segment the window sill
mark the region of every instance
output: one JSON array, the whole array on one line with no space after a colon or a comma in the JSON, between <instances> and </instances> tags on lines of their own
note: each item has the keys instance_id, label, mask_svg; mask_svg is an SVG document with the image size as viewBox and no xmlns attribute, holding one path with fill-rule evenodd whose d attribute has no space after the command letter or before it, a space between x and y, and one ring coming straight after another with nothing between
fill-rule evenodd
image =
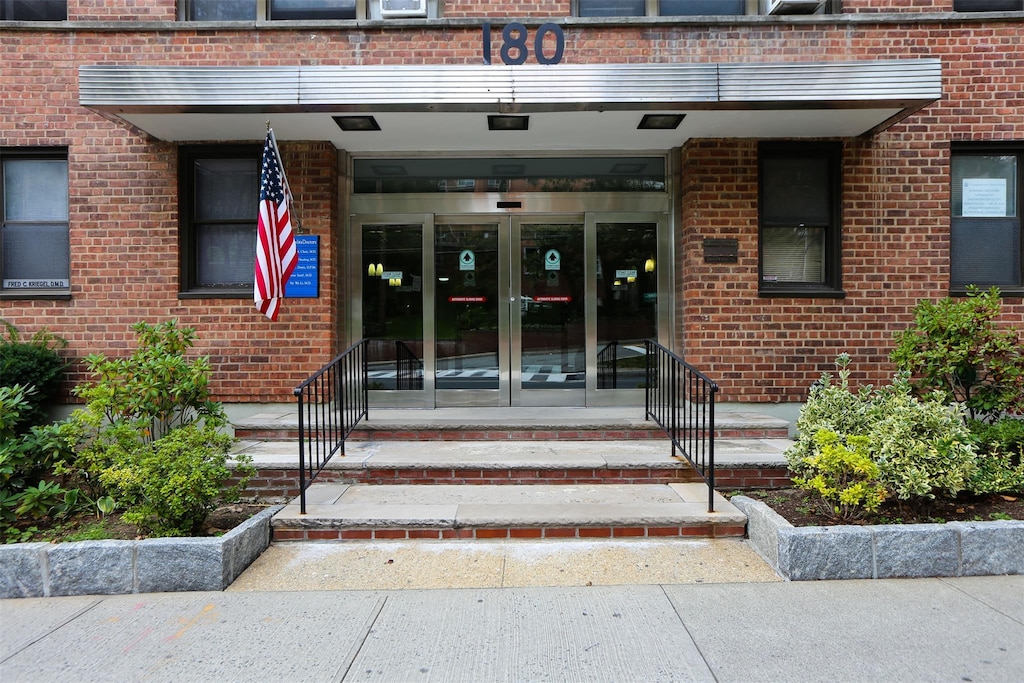
<instances>
[{"instance_id":1,"label":"window sill","mask_svg":"<svg viewBox=\"0 0 1024 683\"><path fill-rule=\"evenodd\" d=\"M211 289L184 291L178 293L178 299L253 299L253 291L251 287L247 290L231 289Z\"/></svg>"},{"instance_id":2,"label":"window sill","mask_svg":"<svg viewBox=\"0 0 1024 683\"><path fill-rule=\"evenodd\" d=\"M1024 297L1024 287L1018 286L998 286L1000 298L1019 298ZM966 297L968 294L966 287L950 287L949 294L950 297ZM992 287L979 285L979 291L983 293L987 291Z\"/></svg>"},{"instance_id":3,"label":"window sill","mask_svg":"<svg viewBox=\"0 0 1024 683\"><path fill-rule=\"evenodd\" d=\"M72 297L70 290L37 290L19 289L17 290L4 290L0 291L0 299L7 300L70 300Z\"/></svg>"},{"instance_id":4,"label":"window sill","mask_svg":"<svg viewBox=\"0 0 1024 683\"><path fill-rule=\"evenodd\" d=\"M759 289L758 296L764 298L780 297L801 298L831 298L838 299L845 298L846 294L845 290L822 287L780 286L778 287L763 287Z\"/></svg>"}]
</instances>

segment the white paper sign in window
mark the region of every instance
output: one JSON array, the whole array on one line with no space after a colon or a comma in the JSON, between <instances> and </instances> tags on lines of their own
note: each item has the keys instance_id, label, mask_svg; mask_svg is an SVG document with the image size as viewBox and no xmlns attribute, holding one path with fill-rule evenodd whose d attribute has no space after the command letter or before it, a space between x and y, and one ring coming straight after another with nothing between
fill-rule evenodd
<instances>
[{"instance_id":1,"label":"white paper sign in window","mask_svg":"<svg viewBox=\"0 0 1024 683\"><path fill-rule=\"evenodd\" d=\"M963 178L962 217L1007 217L1007 180L1002 178Z\"/></svg>"}]
</instances>

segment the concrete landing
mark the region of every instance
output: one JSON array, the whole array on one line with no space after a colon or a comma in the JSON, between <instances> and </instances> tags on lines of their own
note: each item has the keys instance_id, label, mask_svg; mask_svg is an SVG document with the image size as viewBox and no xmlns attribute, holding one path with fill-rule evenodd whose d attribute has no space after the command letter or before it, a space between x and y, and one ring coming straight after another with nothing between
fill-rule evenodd
<instances>
[{"instance_id":1,"label":"concrete landing","mask_svg":"<svg viewBox=\"0 0 1024 683\"><path fill-rule=\"evenodd\" d=\"M441 441L433 442L390 440L386 441L354 441L346 443L346 456L332 458L326 469L345 470L371 468L392 469L424 468L429 469L578 469L616 467L689 467L671 457L671 447L668 441L641 440L616 441ZM786 466L784 451L794 442L781 438L720 438L715 441L715 464L722 466ZM235 452L249 454L257 467L295 468L298 461L298 443L293 441L240 440L235 447Z\"/></svg>"},{"instance_id":2,"label":"concrete landing","mask_svg":"<svg viewBox=\"0 0 1024 683\"><path fill-rule=\"evenodd\" d=\"M745 542L737 539L686 540L633 539L629 540L513 541L372 541L361 543L287 543L271 545L227 590L236 591L370 590L679 584L772 582L782 580Z\"/></svg>"},{"instance_id":3,"label":"concrete landing","mask_svg":"<svg viewBox=\"0 0 1024 683\"><path fill-rule=\"evenodd\" d=\"M296 499L275 515L272 524L273 540L332 540L533 538L698 537L743 537L747 517L716 491L714 495L714 512L708 512L708 488L703 483L555 485L374 485L315 483L307 490L307 515L302 515Z\"/></svg>"}]
</instances>

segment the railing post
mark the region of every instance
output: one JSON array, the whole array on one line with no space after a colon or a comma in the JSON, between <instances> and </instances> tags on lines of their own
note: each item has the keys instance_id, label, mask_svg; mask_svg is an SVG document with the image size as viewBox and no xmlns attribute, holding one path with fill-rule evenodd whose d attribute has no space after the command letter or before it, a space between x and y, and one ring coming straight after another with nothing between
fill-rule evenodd
<instances>
[{"instance_id":1,"label":"railing post","mask_svg":"<svg viewBox=\"0 0 1024 683\"><path fill-rule=\"evenodd\" d=\"M715 476L714 452L715 434L715 406L717 389L717 385L711 384L709 395L710 396L708 414L709 418L708 435L708 458L707 477L709 495L708 506L708 512L714 512L714 498Z\"/></svg>"},{"instance_id":2,"label":"railing post","mask_svg":"<svg viewBox=\"0 0 1024 683\"><path fill-rule=\"evenodd\" d=\"M298 415L299 457L300 501L300 514L306 514L305 477L305 447L303 390L301 389L295 389L293 394L297 397Z\"/></svg>"}]
</instances>

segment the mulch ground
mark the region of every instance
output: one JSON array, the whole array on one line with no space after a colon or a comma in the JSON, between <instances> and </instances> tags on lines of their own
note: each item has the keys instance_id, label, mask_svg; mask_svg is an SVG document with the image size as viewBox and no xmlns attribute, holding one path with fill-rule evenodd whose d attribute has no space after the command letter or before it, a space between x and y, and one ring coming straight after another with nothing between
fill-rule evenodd
<instances>
[{"instance_id":1,"label":"mulch ground","mask_svg":"<svg viewBox=\"0 0 1024 683\"><path fill-rule=\"evenodd\" d=\"M999 519L1024 520L1024 496L994 495L980 496L962 496L952 500L940 499L915 503L896 500L885 501L877 513L867 515L853 524L874 524L942 523L956 521L991 521ZM795 526L825 526L851 523L832 519L822 512L817 502L819 496L794 488L781 489L758 489L738 490L737 493L762 501Z\"/></svg>"},{"instance_id":2,"label":"mulch ground","mask_svg":"<svg viewBox=\"0 0 1024 683\"><path fill-rule=\"evenodd\" d=\"M101 539L122 540L137 540L148 537L134 525L123 522L119 514L115 513L101 518L92 514L84 514L65 519L46 519L25 521L19 526L23 528L34 527L38 530L30 537L21 541L34 541L57 542L72 540L97 540ZM261 504L238 503L223 505L215 509L207 519L200 537L213 537L222 535L269 506ZM81 534L87 534L88 538L81 538Z\"/></svg>"}]
</instances>

